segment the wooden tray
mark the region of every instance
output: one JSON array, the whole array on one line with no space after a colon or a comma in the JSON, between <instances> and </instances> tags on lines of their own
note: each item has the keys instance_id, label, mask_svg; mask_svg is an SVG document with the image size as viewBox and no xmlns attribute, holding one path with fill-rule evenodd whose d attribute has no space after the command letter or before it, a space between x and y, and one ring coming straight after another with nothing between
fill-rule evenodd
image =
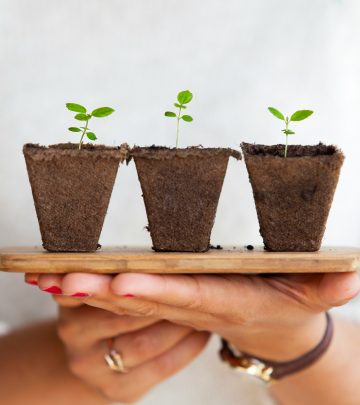
<instances>
[{"instance_id":1,"label":"wooden tray","mask_svg":"<svg viewBox=\"0 0 360 405\"><path fill-rule=\"evenodd\" d=\"M221 250L211 250L206 253L156 253L149 249L143 248L124 248L106 248L94 253L49 253L39 248L14 248L0 249L0 271L28 273L59 273L80 272L103 273L138 272L149 273L232 273L253 274L268 273L316 273L356 271L360 269L360 248L325 248L318 252L295 253L283 252L279 253L267 252L260 248L256 248L252 251L242 248L225 248Z\"/></svg>"}]
</instances>

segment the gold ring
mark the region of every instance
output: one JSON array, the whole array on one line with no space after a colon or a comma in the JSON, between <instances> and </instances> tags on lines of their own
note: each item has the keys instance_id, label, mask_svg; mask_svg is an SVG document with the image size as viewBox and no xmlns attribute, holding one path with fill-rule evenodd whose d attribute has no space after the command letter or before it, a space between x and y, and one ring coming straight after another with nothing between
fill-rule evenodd
<instances>
[{"instance_id":1,"label":"gold ring","mask_svg":"<svg viewBox=\"0 0 360 405\"><path fill-rule=\"evenodd\" d=\"M121 355L119 352L112 348L113 349L110 349L109 353L105 355L105 361L106 363L112 371L114 371L118 373L127 373L128 371L125 366ZM111 342L111 346L113 346L113 338L109 341Z\"/></svg>"}]
</instances>

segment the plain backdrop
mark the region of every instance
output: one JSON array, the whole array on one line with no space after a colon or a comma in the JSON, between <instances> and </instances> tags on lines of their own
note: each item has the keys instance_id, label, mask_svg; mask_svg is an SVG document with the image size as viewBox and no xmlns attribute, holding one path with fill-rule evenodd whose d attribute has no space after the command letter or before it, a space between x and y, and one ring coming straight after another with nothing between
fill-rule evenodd
<instances>
[{"instance_id":1,"label":"plain backdrop","mask_svg":"<svg viewBox=\"0 0 360 405\"><path fill-rule=\"evenodd\" d=\"M289 114L300 108L314 109L315 113L308 120L292 125L297 134L289 140L293 143L313 144L320 142L339 144L346 156L323 244L360 246L359 208L360 204L359 169L360 128L359 123L360 93L360 67L359 34L360 2L355 0L181 0L0 0L0 245L40 245L40 235L22 153L22 145L27 142L47 144L77 140L77 136L66 131L74 122L70 112L65 109L65 102L77 102L92 108L108 105L117 110L111 117L91 123L101 142L111 145L123 143L146 145L155 144L173 146L175 141L175 121L162 115L173 106L178 90L190 89L195 95L187 111L194 117L193 123L182 123L180 137L181 146L200 145L238 148L241 141L271 144L283 142L282 123L267 112L267 106L272 105ZM224 245L261 244L253 199L244 163L230 161L211 242ZM102 245L151 245L149 234L143 229L147 222L135 168L133 163L120 169L101 238ZM225 374L212 350L189 371L175 378L179 388L196 381L192 389L175 391L171 383L156 391L152 398L158 405L171 403L218 404L226 390L228 397L223 403L238 404L237 376ZM15 326L29 319L44 316L55 311L50 299L22 285L21 276L1 274L0 279L0 318ZM251 397L250 389L242 388L244 403ZM207 374L211 363L214 374ZM265 402L252 399L252 404Z\"/></svg>"}]
</instances>

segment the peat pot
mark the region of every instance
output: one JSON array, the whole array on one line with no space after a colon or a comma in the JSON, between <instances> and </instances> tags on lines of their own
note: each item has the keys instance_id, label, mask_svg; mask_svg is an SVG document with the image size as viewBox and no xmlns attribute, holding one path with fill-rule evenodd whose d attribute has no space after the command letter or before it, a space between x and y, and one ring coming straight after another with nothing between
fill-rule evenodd
<instances>
[{"instance_id":1,"label":"peat pot","mask_svg":"<svg viewBox=\"0 0 360 405\"><path fill-rule=\"evenodd\" d=\"M120 147L107 147L99 145L83 145L82 149L78 151L78 145L68 143L46 147L30 144L25 145L23 149L37 214L44 248L49 251L56 252L89 252L96 251L99 246L99 239L108 207L119 165L127 156L127 148L125 144Z\"/></svg>"},{"instance_id":2,"label":"peat pot","mask_svg":"<svg viewBox=\"0 0 360 405\"><path fill-rule=\"evenodd\" d=\"M233 149L192 147L185 149L172 149L161 147L135 147L129 154L134 158L141 186L149 224L149 229L155 251L197 252L204 252L209 249L211 232L213 227L219 199L230 155L240 160L241 154Z\"/></svg>"},{"instance_id":3,"label":"peat pot","mask_svg":"<svg viewBox=\"0 0 360 405\"><path fill-rule=\"evenodd\" d=\"M242 143L242 149L254 196L260 228L260 232L266 249L272 251L292 251L297 252L316 251L320 249L329 212L333 199L344 157L342 153L336 146L320 144L312 146L291 145L288 149L288 157L284 159L284 145L276 145L270 146Z\"/></svg>"}]
</instances>

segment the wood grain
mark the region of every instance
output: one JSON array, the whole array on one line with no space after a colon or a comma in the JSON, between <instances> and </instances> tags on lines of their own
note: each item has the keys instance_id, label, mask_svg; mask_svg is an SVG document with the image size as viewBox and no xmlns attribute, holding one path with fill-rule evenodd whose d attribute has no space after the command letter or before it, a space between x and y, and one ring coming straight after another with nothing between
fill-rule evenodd
<instances>
[{"instance_id":1,"label":"wood grain","mask_svg":"<svg viewBox=\"0 0 360 405\"><path fill-rule=\"evenodd\" d=\"M145 248L124 248L105 248L95 253L49 253L39 248L16 248L0 249L0 271L11 272L30 273L34 272L43 273L65 273L74 272L113 273L130 272L179 274L180 273L229 273L250 274L273 273L315 273L355 271L360 269L360 248L325 248L318 252L294 253L283 252L279 253L267 252L260 248L251 251L241 248L235 248L219 250L211 250L206 253L157 253Z\"/></svg>"}]
</instances>

